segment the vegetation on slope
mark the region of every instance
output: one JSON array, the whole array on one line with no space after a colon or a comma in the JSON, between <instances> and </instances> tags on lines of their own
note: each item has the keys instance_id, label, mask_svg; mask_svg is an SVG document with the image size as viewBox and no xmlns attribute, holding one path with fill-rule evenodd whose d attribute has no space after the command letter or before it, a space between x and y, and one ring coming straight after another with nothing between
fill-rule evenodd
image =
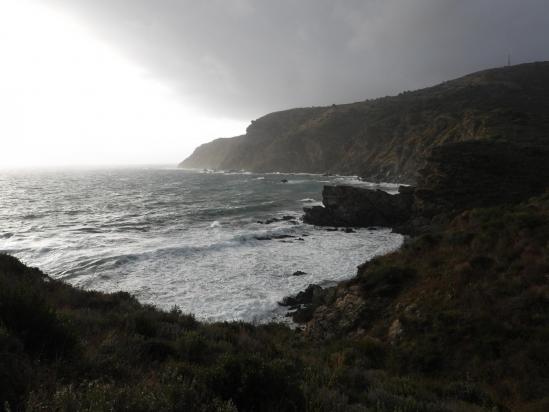
<instances>
[{"instance_id":1,"label":"vegetation on slope","mask_svg":"<svg viewBox=\"0 0 549 412\"><path fill-rule=\"evenodd\" d=\"M514 142L518 144L546 143L549 132L549 61L488 70L473 74L429 88L385 98L337 106L294 109L270 114L251 123L245 136L232 139L220 139L197 148L194 154L181 163L182 167L228 169L243 169L260 172L284 171L289 172L334 173L363 176L369 179L410 183L416 182L418 170L422 168L426 156L434 147L456 142L483 139Z\"/></svg>"},{"instance_id":2,"label":"vegetation on slope","mask_svg":"<svg viewBox=\"0 0 549 412\"><path fill-rule=\"evenodd\" d=\"M203 324L177 310L166 313L139 303L126 293L106 294L82 291L54 280L8 256L0 255L0 410L106 411L111 410L144 411L420 411L503 410L503 406L545 411L549 403L546 389L549 384L549 327L549 195L515 206L471 210L460 215L443 232L426 235L410 242L400 251L363 265L355 279L325 293L310 317L305 333L279 325L254 326L242 323Z\"/></svg>"},{"instance_id":3,"label":"vegetation on slope","mask_svg":"<svg viewBox=\"0 0 549 412\"><path fill-rule=\"evenodd\" d=\"M434 217L443 214L451 216L460 211L477 207L488 207L503 204L513 204L543 193L549 186L549 144L517 144L509 142L491 141L484 140L448 144L435 148L427 159L425 167L419 173L418 185L414 193L415 199L415 214L427 217Z\"/></svg>"},{"instance_id":4,"label":"vegetation on slope","mask_svg":"<svg viewBox=\"0 0 549 412\"><path fill-rule=\"evenodd\" d=\"M489 393L491 399L512 409L545 410L549 407L549 351L547 347L549 336L549 194L518 205L469 210L459 215L444 230L423 235L409 242L398 252L372 260L360 267L356 278L324 293L309 311L308 336L320 339L335 339L339 336L375 339L387 352L382 368L392 374L401 375L417 374L423 378L464 381Z\"/></svg>"}]
</instances>

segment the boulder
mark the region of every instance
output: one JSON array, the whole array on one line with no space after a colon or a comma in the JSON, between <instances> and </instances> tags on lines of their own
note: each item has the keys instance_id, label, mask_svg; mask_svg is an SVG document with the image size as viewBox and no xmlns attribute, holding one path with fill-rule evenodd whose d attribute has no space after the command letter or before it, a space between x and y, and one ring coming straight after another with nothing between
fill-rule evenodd
<instances>
[{"instance_id":1,"label":"boulder","mask_svg":"<svg viewBox=\"0 0 549 412\"><path fill-rule=\"evenodd\" d=\"M317 285L312 284L307 287L305 291L302 291L297 294L298 295L285 297L279 304L281 306L287 306L291 308L296 308L302 305L311 304L316 297L320 296L323 288Z\"/></svg>"},{"instance_id":2,"label":"boulder","mask_svg":"<svg viewBox=\"0 0 549 412\"><path fill-rule=\"evenodd\" d=\"M411 217L414 194L414 188L401 186L398 194L393 195L381 190L374 190L351 186L342 185L338 186L325 186L323 190L323 206L305 207L304 222L320 226L357 227L383 226L392 227L399 225L405 222Z\"/></svg>"}]
</instances>

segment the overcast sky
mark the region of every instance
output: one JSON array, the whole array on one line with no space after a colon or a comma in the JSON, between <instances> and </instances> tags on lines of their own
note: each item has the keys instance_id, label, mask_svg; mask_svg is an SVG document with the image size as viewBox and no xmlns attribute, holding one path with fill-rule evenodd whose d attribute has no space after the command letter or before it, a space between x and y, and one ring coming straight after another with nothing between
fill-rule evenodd
<instances>
[{"instance_id":1,"label":"overcast sky","mask_svg":"<svg viewBox=\"0 0 549 412\"><path fill-rule=\"evenodd\" d=\"M182 158L198 144L215 137L241 133L249 121L271 111L294 107L349 102L388 95L433 84L478 70L505 65L509 52L513 63L549 60L549 0L183 0L0 0L0 15L11 15L11 28L0 25L12 48L29 50L34 48L53 57L47 61L52 73L56 73L56 58L63 55L59 70L83 70L73 81L72 90L79 89L77 95L71 97L75 117L79 117L78 106L92 114L101 100L111 95L116 106L103 108L102 125L76 133L73 129L63 132L82 144L94 139L112 143L120 153L115 155L90 143L87 150L108 156L111 162L171 161ZM16 62L23 74L14 74L27 89L29 82L21 76L35 76L40 67L20 67L36 63L36 58ZM123 147L131 144L143 147L145 152L137 156L129 149L125 155ZM124 106L141 105L133 112L124 113ZM90 78L91 90L82 89L85 78ZM31 121L29 109L19 123ZM96 94L95 106L90 103L89 93ZM45 42L56 28L62 32ZM121 88L117 86L133 76L133 80ZM48 100L48 91L42 89L41 98ZM139 126L144 117L148 118L146 126ZM4 54L4 60L13 62L13 58ZM78 105L80 99L86 99L86 104ZM46 132L49 139L56 133ZM205 129L202 121L211 123ZM162 133L154 133L156 125Z\"/></svg>"}]
</instances>

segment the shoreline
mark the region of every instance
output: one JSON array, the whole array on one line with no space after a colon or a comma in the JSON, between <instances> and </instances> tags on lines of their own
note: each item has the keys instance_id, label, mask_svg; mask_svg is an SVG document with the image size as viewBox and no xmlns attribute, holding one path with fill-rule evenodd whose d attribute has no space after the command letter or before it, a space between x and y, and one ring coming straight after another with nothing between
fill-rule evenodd
<instances>
[{"instance_id":1,"label":"shoreline","mask_svg":"<svg viewBox=\"0 0 549 412\"><path fill-rule=\"evenodd\" d=\"M266 319L284 297L326 279L348 279L356 274L356 268L372 253L381 253L392 245L399 246L400 238L381 231L377 234L364 231L357 235L318 230L309 238L302 236L313 230L313 226L292 225L282 222L269 225L256 224L260 219L264 224L274 218L281 219L290 211L297 216L304 205L311 205L305 199L312 197L318 200L322 183L315 182L289 186L279 183L276 176L266 177L266 183L245 178L228 176L211 179L196 175L187 177L174 172L137 173L139 179L150 175L158 179L168 178L180 187L186 187L185 182L231 182L239 193L253 187L253 192L273 191L265 200L287 199L277 205L245 210L256 199L263 200L263 194L241 201L244 212L233 212L224 220L223 204L212 213L207 207L198 219L185 211L170 224L155 230L147 213L143 218L137 217L143 209L112 213L108 210L97 218L98 228L92 231L93 215L86 213L87 204L64 205L61 209L67 211L50 215L48 203L29 210L36 216L21 223L5 224L1 228L16 234L11 239L0 241L0 248L12 253L57 278L66 278L71 284L93 290L109 291L124 290L133 293L143 302L167 309L176 304L208 321L243 319L249 321ZM126 172L107 176L118 187L127 184L125 179L135 174ZM156 215L164 220L175 208L159 198L164 205ZM124 241L111 250L101 247L112 237ZM211 283L212 295L193 304L191 296L201 296ZM234 279L236 284L228 288L230 294L215 285ZM304 270L309 274L299 279L290 275L297 270ZM57 229L56 224L48 225L56 216L58 222L73 225ZM244 267L234 266L247 256L251 259ZM191 198L186 199L176 194L174 200L190 203ZM41 226L46 228L33 236L33 226ZM113 226L122 212L122 227ZM249 291L245 289L249 276L252 285ZM186 215L199 224L186 223ZM190 286L197 277L199 287ZM305 182L311 178L294 177ZM292 234L295 238L277 238ZM198 196L205 196L208 192L199 192ZM156 196L150 195L151 200L157 202ZM13 208L16 219L20 214ZM81 180L85 183L89 178L85 176ZM96 248L87 252L87 246Z\"/></svg>"},{"instance_id":2,"label":"shoreline","mask_svg":"<svg viewBox=\"0 0 549 412\"><path fill-rule=\"evenodd\" d=\"M177 309L166 311L144 304L126 292L108 293L80 290L21 264L18 260L0 254L0 360L7 349L7 358L16 361L8 366L11 379L30 383L11 390L9 405L25 405L26 409L54 408L53 401L85 409L88 398L144 403L143 394L162 394L152 402L151 410L162 410L179 391L195 396L188 407L237 404L242 410L258 410L265 401L280 411L279 399L290 402L281 410L305 410L307 405L324 405L332 411L334 393L340 410L349 410L351 396L369 408L401 409L412 402L416 411L428 404L435 410L448 410L452 405L461 404L464 410L496 410L544 400L546 369L534 359L545 356L545 335L531 319L549 319L549 310L538 309L546 297L539 271L545 261L542 242L546 237L549 194L516 204L508 203L503 192L500 207L458 210L448 217L420 221L423 233L412 232L412 237L394 251L361 263L355 275L328 288L311 287L294 295L292 319L298 326L274 322L259 324L243 322L201 322ZM376 191L352 188L368 194L343 201L349 208L327 202L337 216L346 216L353 207L365 208L357 199L366 199L372 207L370 195ZM411 225L417 225L419 207L414 203ZM42 380L42 376L58 376L53 387ZM383 210L386 200L399 202L399 197L381 195ZM526 360L526 369L515 369L516 359ZM486 378L487 370L499 373L496 381ZM399 390L404 382L411 382L405 395ZM18 343L14 346L2 346L3 338ZM347 382L368 382L367 389ZM519 389L509 395L507 382ZM417 203L418 188L411 190ZM258 392L257 383L267 390ZM24 375L30 369L34 377ZM497 302L498 314L492 311ZM62 398L68 392L73 398Z\"/></svg>"}]
</instances>

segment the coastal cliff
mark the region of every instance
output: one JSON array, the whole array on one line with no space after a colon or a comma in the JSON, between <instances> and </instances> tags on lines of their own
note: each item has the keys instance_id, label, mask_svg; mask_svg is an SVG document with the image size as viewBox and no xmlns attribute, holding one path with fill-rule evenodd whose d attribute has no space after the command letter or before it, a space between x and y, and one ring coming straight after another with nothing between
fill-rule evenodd
<instances>
[{"instance_id":1,"label":"coastal cliff","mask_svg":"<svg viewBox=\"0 0 549 412\"><path fill-rule=\"evenodd\" d=\"M361 176L370 180L404 183L417 183L418 173L425 165L425 159L433 148L452 143L477 140L529 143L545 142L549 132L549 61L494 69L476 73L432 87L395 96L336 106L293 109L269 114L252 122L243 136L227 139L218 139L197 148L195 152L181 163L180 167L248 170L258 172L287 172L332 173Z\"/></svg>"},{"instance_id":2,"label":"coastal cliff","mask_svg":"<svg viewBox=\"0 0 549 412\"><path fill-rule=\"evenodd\" d=\"M538 145L479 140L444 145L434 149L427 158L425 167L420 171L417 187L401 186L398 194L391 195L383 191L349 186L325 186L323 192L323 206L305 207L304 222L320 226L352 226L357 227L380 226L390 227L404 234L415 234L432 230L434 226L442 226L462 211L474 208L518 203L524 200L544 193L549 184L549 146L540 141Z\"/></svg>"}]
</instances>

